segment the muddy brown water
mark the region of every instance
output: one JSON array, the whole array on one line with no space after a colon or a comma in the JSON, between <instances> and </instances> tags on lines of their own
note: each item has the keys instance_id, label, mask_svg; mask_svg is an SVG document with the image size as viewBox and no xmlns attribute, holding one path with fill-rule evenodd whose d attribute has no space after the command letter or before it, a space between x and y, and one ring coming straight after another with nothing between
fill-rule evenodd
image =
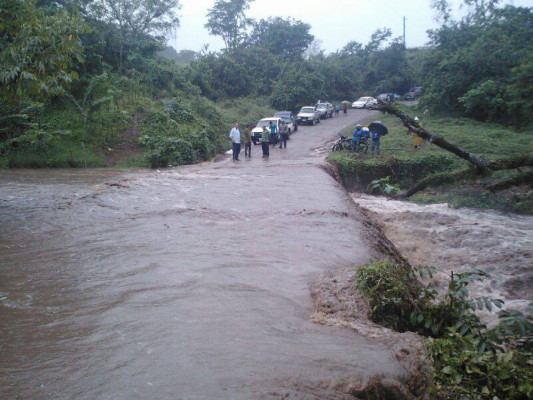
<instances>
[{"instance_id":1,"label":"muddy brown water","mask_svg":"<svg viewBox=\"0 0 533 400\"><path fill-rule=\"evenodd\" d=\"M428 265L435 268L436 276L427 283L445 292L451 272L455 273L480 269L488 273L490 277L470 285L469 290L473 297L484 296L505 300L505 308L524 311L529 303L533 301L533 217L513 214L506 214L491 210L484 210L469 208L453 209L444 204L420 205L405 201L391 200L383 197L352 193L352 200L373 213L373 218L383 225L386 235L396 246L412 265ZM489 324L498 324L498 318L496 312L490 313L485 310L480 314Z\"/></svg>"},{"instance_id":2,"label":"muddy brown water","mask_svg":"<svg viewBox=\"0 0 533 400\"><path fill-rule=\"evenodd\" d=\"M302 127L288 143L288 150L272 149L270 161L261 160L259 145L253 148L253 159L235 163L225 161L159 171L108 170L21 170L0 172L0 399L222 399L278 398L289 395L295 398L343 398L352 386L374 377L391 381L408 374L395 353L396 340L364 335L340 325L311 322L314 307L309 288L321 273L369 260L369 247L362 238L360 217L346 193L319 167L328 143L342 127L371 116L369 111L350 111L349 116L325 121L315 127Z\"/></svg>"}]
</instances>

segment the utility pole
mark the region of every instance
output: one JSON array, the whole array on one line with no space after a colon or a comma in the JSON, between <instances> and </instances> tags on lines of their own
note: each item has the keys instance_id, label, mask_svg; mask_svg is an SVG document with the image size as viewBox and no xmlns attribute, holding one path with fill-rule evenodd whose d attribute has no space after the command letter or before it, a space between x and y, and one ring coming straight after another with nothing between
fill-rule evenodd
<instances>
[{"instance_id":1,"label":"utility pole","mask_svg":"<svg viewBox=\"0 0 533 400\"><path fill-rule=\"evenodd\" d=\"M404 48L406 48L406 18L404 15L403 20L403 40Z\"/></svg>"}]
</instances>

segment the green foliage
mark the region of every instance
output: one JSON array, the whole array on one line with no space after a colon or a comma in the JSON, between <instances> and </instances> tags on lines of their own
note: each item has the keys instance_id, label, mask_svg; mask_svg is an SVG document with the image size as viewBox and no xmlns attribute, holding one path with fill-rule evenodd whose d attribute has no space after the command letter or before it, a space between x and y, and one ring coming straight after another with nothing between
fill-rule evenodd
<instances>
[{"instance_id":1,"label":"green foliage","mask_svg":"<svg viewBox=\"0 0 533 400\"><path fill-rule=\"evenodd\" d=\"M472 6L467 14L461 21L452 21L448 15L442 27L430 33L432 47L423 61L420 84L424 87L422 102L424 106L435 110L458 113L472 118L512 124L518 127L526 126L531 123L531 113L526 112L533 106L530 94L532 75L531 61L533 52L533 8L507 6L501 8L493 6L498 2L464 2ZM446 6L439 5L439 10L445 10Z\"/></svg>"},{"instance_id":2,"label":"green foliage","mask_svg":"<svg viewBox=\"0 0 533 400\"><path fill-rule=\"evenodd\" d=\"M533 393L533 364L530 344L533 337L533 304L529 306L525 315L517 311L503 310L499 312L500 323L495 329L488 329L474 312L485 309L491 312L495 306L500 308L504 302L486 297L474 298L469 295L468 287L471 283L489 277L486 273L478 270L451 275L448 288L444 296L439 296L435 290L426 288L417 278L433 277L434 269L421 267L413 268L386 260L365 265L357 269L357 288L369 300L372 320L399 331L411 330L437 339L429 339L428 352L434 364L433 376L435 386L432 390L432 398L437 400L466 399L492 400L497 399L529 399Z\"/></svg>"},{"instance_id":3,"label":"green foliage","mask_svg":"<svg viewBox=\"0 0 533 400\"><path fill-rule=\"evenodd\" d=\"M468 167L467 163L426 141L420 150L413 149L413 137L395 116L381 115L380 119L389 129L389 134L381 139L382 156L373 158L346 152L333 152L328 155L328 160L337 165L344 184L349 190L357 189L363 191L368 190L368 184L374 180L389 176L392 183L399 184L402 189L411 187L414 182L438 173L451 173ZM469 119L438 115L426 115L422 117L423 126L430 131L442 136L451 142L488 160L516 157L533 153L533 136L529 130L517 131L507 126L491 123L482 123ZM495 208L495 209L529 214L533 213L533 192L527 187L496 192L490 192L483 187L485 183L489 184L495 179L509 178L517 172L497 172L490 178L481 178L476 181L458 179L451 185L445 185L416 194L409 200L424 203L448 203L452 206L461 207ZM351 127L345 134L351 135ZM414 114L412 108L409 113Z\"/></svg>"},{"instance_id":4,"label":"green foliage","mask_svg":"<svg viewBox=\"0 0 533 400\"><path fill-rule=\"evenodd\" d=\"M245 11L249 9L252 0L217 0L207 14L208 21L205 26L212 36L221 36L225 43L227 49L232 49L242 42L245 35L246 26L251 22L245 15Z\"/></svg>"},{"instance_id":5,"label":"green foliage","mask_svg":"<svg viewBox=\"0 0 533 400\"><path fill-rule=\"evenodd\" d=\"M305 51L314 39L314 36L309 33L311 28L310 25L291 18L273 17L259 21L254 24L254 28L250 38L252 43L256 46L266 49L272 54L277 55L281 55L288 59L301 59Z\"/></svg>"},{"instance_id":6,"label":"green foliage","mask_svg":"<svg viewBox=\"0 0 533 400\"><path fill-rule=\"evenodd\" d=\"M179 26L179 18L177 13L180 7L179 2L174 0L92 0L87 9L89 15L97 24L103 40L108 43L113 52L104 54L104 58L121 74L130 66L131 59L139 55L143 56L152 55L161 48L164 41L164 34Z\"/></svg>"},{"instance_id":7,"label":"green foliage","mask_svg":"<svg viewBox=\"0 0 533 400\"><path fill-rule=\"evenodd\" d=\"M434 374L435 386L432 391L432 398L436 400L452 400L459 399L484 400L529 400L533 394L533 354L529 352L516 350L509 350L501 353L489 352L478 352L482 343L480 338L462 335L454 329L450 329L443 337L430 342L428 349L435 367Z\"/></svg>"},{"instance_id":8,"label":"green foliage","mask_svg":"<svg viewBox=\"0 0 533 400\"><path fill-rule=\"evenodd\" d=\"M188 164L208 159L217 152L225 149L226 145L224 138L226 134L226 125L222 116L218 111L203 100L199 99L188 101L181 99L175 98L168 101L163 102L162 107L158 107L147 113L140 126L140 132L139 143L147 149L147 158L152 168Z\"/></svg>"},{"instance_id":9,"label":"green foliage","mask_svg":"<svg viewBox=\"0 0 533 400\"><path fill-rule=\"evenodd\" d=\"M400 193L400 189L398 185L391 185L389 176L380 179L376 179L370 182L368 186L372 193L381 193L389 196Z\"/></svg>"},{"instance_id":10,"label":"green foliage","mask_svg":"<svg viewBox=\"0 0 533 400\"><path fill-rule=\"evenodd\" d=\"M409 329L409 316L414 310L418 310L425 300L420 297L420 289L415 285L411 278L411 272L408 266L396 263L388 259L384 259L386 260L367 264L357 269L357 289L368 299L371 309L371 319L376 322L388 327L402 332Z\"/></svg>"},{"instance_id":11,"label":"green foliage","mask_svg":"<svg viewBox=\"0 0 533 400\"><path fill-rule=\"evenodd\" d=\"M80 35L88 30L79 15L71 13L63 9L54 11L41 8L35 8L35 0L5 0L0 3L0 63L2 67L0 74L0 96L5 100L16 101L17 95L13 100L13 93L20 95L20 91L33 96L54 95L61 94L78 76L72 68L76 62L83 62Z\"/></svg>"},{"instance_id":12,"label":"green foliage","mask_svg":"<svg viewBox=\"0 0 533 400\"><path fill-rule=\"evenodd\" d=\"M277 81L274 86L272 96L272 105L276 108L286 110L294 110L299 107L312 104L324 94L326 83L326 79L322 74L315 70L307 63L300 62L298 63L286 63L283 67Z\"/></svg>"}]
</instances>

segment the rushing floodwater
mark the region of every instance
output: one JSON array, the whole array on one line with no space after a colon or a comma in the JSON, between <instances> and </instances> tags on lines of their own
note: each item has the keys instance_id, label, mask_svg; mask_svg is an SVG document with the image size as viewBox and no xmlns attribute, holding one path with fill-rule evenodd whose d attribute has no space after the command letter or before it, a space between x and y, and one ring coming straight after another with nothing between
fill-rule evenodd
<instances>
[{"instance_id":1,"label":"rushing floodwater","mask_svg":"<svg viewBox=\"0 0 533 400\"><path fill-rule=\"evenodd\" d=\"M471 286L470 291L475 296L488 296L505 300L506 307L523 311L533 299L533 217L501 213L489 210L479 210L466 208L458 209L449 208L447 204L419 205L413 203L354 193L352 197L356 203L375 213L376 218L385 228L385 233L412 265L430 265L436 267L437 275L432 283L443 288L447 285L450 273L476 269L480 269L490 274L490 278ZM488 315L486 312L484 316L489 321L496 322L495 314Z\"/></svg>"},{"instance_id":2,"label":"rushing floodwater","mask_svg":"<svg viewBox=\"0 0 533 400\"><path fill-rule=\"evenodd\" d=\"M369 114L352 112L348 118L326 121L314 128L303 128L290 140L288 150L271 150L271 161L261 160L259 147L254 148L254 159L236 164L227 161L163 171L64 170L2 171L0 178L0 398L65 399L160 399L275 398L291 394L301 398L343 398L347 381L354 385L376 375L388 380L406 373L394 352L398 341L366 337L339 326L327 326L310 322L314 310L309 288L317 276L329 270L367 261L370 253L360 234L360 217L348 196L317 164L322 151L316 150L342 127Z\"/></svg>"}]
</instances>

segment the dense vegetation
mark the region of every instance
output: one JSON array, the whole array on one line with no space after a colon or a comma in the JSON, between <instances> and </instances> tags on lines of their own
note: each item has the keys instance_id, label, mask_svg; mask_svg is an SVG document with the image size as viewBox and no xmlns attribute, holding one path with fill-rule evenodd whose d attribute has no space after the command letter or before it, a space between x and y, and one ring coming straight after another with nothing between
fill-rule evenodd
<instances>
[{"instance_id":1,"label":"dense vegetation","mask_svg":"<svg viewBox=\"0 0 533 400\"><path fill-rule=\"evenodd\" d=\"M336 52L325 54L307 24L296 19L276 17L255 21L246 16L251 0L217 0L208 13L207 29L224 40L226 48L218 53L205 48L197 53L185 50L178 53L165 45L165 34L179 26L177 2L168 0L137 1L101 0L7 0L0 3L0 166L74 166L110 164L121 158L121 152L134 156L130 163L166 165L207 159L228 146L223 136L230 124L230 116L244 123L256 122L245 117L262 117L275 109L295 109L318 99L351 100L360 95L388 92L402 93L415 84L424 86L423 104L433 109L511 124L522 129L530 125L532 112L532 67L533 20L531 8L497 7L498 1L465 1L470 11L464 19L455 22L448 16L446 1L432 2L442 15L444 25L431 33L431 42L427 48L409 49L386 28L377 30L367 44L350 41ZM154 113L176 123L171 129L166 122L150 126L150 140L139 133L148 126L143 120ZM171 103L188 110L190 117L174 120ZM220 103L239 105L234 109L220 109ZM262 116L249 111L253 108L265 111Z\"/></svg>"},{"instance_id":2,"label":"dense vegetation","mask_svg":"<svg viewBox=\"0 0 533 400\"><path fill-rule=\"evenodd\" d=\"M411 199L423 203L446 202L454 206L469 206L496 209L528 214L533 214L533 194L528 184L516 185L495 190L488 190L496 183L521 174L520 170L500 171L489 177L481 176L468 180L469 164L465 161L429 142L424 143L421 150L414 150L413 137L397 117L382 114L379 118L389 127L389 134L381 139L382 153L380 157L371 157L367 154L340 152L331 153L327 158L337 166L346 187L351 190L372 191L369 185L372 181L389 177L391 183L397 185L402 189L408 189L422 179L434 176L441 176L442 184L414 195ZM510 157L527 156L533 154L533 136L531 130L516 131L509 127L493 123L480 123L471 119L427 114L418 114L424 127L466 150L473 152L489 160L504 159ZM421 111L404 107L407 112L413 115ZM462 172L466 171L465 176L455 175L457 171ZM351 135L351 129L347 129L346 134ZM451 181L445 181L451 176Z\"/></svg>"},{"instance_id":3,"label":"dense vegetation","mask_svg":"<svg viewBox=\"0 0 533 400\"><path fill-rule=\"evenodd\" d=\"M464 1L472 6L469 13L462 20L456 21L451 19L447 2L440 0L441 17L445 21L441 28L431 32L429 49L422 63L420 77L424 87L423 104L434 110L456 113L483 121L487 120L513 125L519 128L529 125L533 122L533 9L508 6L499 9L497 0L481 1Z\"/></svg>"},{"instance_id":4,"label":"dense vegetation","mask_svg":"<svg viewBox=\"0 0 533 400\"><path fill-rule=\"evenodd\" d=\"M503 301L486 297L475 298L469 294L469 286L474 282L490 278L486 273L478 270L450 275L447 292L441 293L423 282L425 278L432 278L432 268L414 268L388 260L368 264L357 269L357 287L368 299L371 309L371 318L376 322L399 331L413 331L430 338L427 342L428 352L435 366L433 373L434 385L431 398L439 400L457 399L486 400L505 399L523 400L530 399L533 392L532 342L533 338L533 303L529 306L525 314L515 311L499 311L499 325L489 329L475 313L476 309L491 311L502 307Z\"/></svg>"}]
</instances>

